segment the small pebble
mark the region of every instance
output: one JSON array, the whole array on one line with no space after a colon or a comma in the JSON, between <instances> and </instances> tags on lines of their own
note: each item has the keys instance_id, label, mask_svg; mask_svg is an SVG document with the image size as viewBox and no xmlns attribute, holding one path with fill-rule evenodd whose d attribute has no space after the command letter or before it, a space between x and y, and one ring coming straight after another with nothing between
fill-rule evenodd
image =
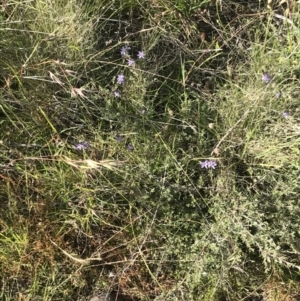
<instances>
[{"instance_id":1,"label":"small pebble","mask_svg":"<svg viewBox=\"0 0 300 301\"><path fill-rule=\"evenodd\" d=\"M108 293L105 293L101 294L97 296L92 297L89 301L112 301L112 294L110 293L106 294Z\"/></svg>"},{"instance_id":2,"label":"small pebble","mask_svg":"<svg viewBox=\"0 0 300 301\"><path fill-rule=\"evenodd\" d=\"M90 301L101 301L101 299L97 296L95 296L91 298Z\"/></svg>"}]
</instances>

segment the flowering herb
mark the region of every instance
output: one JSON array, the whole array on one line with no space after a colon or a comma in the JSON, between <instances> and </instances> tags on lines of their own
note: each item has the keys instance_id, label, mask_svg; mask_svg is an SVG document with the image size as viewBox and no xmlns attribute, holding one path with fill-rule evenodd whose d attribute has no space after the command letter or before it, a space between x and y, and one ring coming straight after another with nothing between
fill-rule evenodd
<instances>
[{"instance_id":1,"label":"flowering herb","mask_svg":"<svg viewBox=\"0 0 300 301\"><path fill-rule=\"evenodd\" d=\"M129 59L127 63L128 66L132 66L135 62L133 59Z\"/></svg>"},{"instance_id":2,"label":"flowering herb","mask_svg":"<svg viewBox=\"0 0 300 301\"><path fill-rule=\"evenodd\" d=\"M117 78L117 83L119 84L123 84L124 82L124 75L123 74L119 74Z\"/></svg>"},{"instance_id":3,"label":"flowering herb","mask_svg":"<svg viewBox=\"0 0 300 301\"><path fill-rule=\"evenodd\" d=\"M139 51L138 54L138 58L141 59L145 58L145 53L143 51Z\"/></svg>"},{"instance_id":4,"label":"flowering herb","mask_svg":"<svg viewBox=\"0 0 300 301\"><path fill-rule=\"evenodd\" d=\"M121 137L123 136L117 135L116 138L117 142L121 142L123 138Z\"/></svg>"},{"instance_id":5,"label":"flowering herb","mask_svg":"<svg viewBox=\"0 0 300 301\"><path fill-rule=\"evenodd\" d=\"M200 164L201 168L210 169L215 169L217 166L217 162L212 160L206 160L202 162L200 162Z\"/></svg>"},{"instance_id":6,"label":"flowering herb","mask_svg":"<svg viewBox=\"0 0 300 301\"><path fill-rule=\"evenodd\" d=\"M269 83L271 80L271 76L269 74L265 73L263 73L262 78L262 79L265 83Z\"/></svg>"},{"instance_id":7,"label":"flowering herb","mask_svg":"<svg viewBox=\"0 0 300 301\"><path fill-rule=\"evenodd\" d=\"M142 109L141 112L141 114L144 114L142 115L146 114L147 110L146 112L146 109Z\"/></svg>"},{"instance_id":8,"label":"flowering herb","mask_svg":"<svg viewBox=\"0 0 300 301\"><path fill-rule=\"evenodd\" d=\"M132 148L134 147L130 144L127 145L127 150L131 152L131 150L132 152L134 148Z\"/></svg>"},{"instance_id":9,"label":"flowering herb","mask_svg":"<svg viewBox=\"0 0 300 301\"><path fill-rule=\"evenodd\" d=\"M115 98L116 97L120 97L120 92L116 91L114 93Z\"/></svg>"},{"instance_id":10,"label":"flowering herb","mask_svg":"<svg viewBox=\"0 0 300 301\"><path fill-rule=\"evenodd\" d=\"M283 112L282 116L286 119L290 117L291 115L287 112Z\"/></svg>"},{"instance_id":11,"label":"flowering herb","mask_svg":"<svg viewBox=\"0 0 300 301\"><path fill-rule=\"evenodd\" d=\"M89 147L89 143L87 141L83 141L85 142L79 143L77 144L75 148L78 150L83 150L88 148Z\"/></svg>"},{"instance_id":12,"label":"flowering herb","mask_svg":"<svg viewBox=\"0 0 300 301\"><path fill-rule=\"evenodd\" d=\"M128 46L123 46L121 49L121 56L123 57L127 55L128 50L132 49Z\"/></svg>"}]
</instances>

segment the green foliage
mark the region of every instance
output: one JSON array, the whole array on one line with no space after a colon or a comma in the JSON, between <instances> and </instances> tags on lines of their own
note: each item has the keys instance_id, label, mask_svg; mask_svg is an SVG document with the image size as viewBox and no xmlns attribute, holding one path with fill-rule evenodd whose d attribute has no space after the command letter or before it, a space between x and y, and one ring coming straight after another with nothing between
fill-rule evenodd
<instances>
[{"instance_id":1,"label":"green foliage","mask_svg":"<svg viewBox=\"0 0 300 301\"><path fill-rule=\"evenodd\" d=\"M300 39L297 16L287 15L291 7L285 7L285 15L279 13L286 3L280 3L275 14L260 6L204 1L135 1L36 1L6 1L0 14L1 52L0 107L1 139L0 192L1 198L0 223L1 300L85 300L102 291L114 291L126 297L141 300L248 300L260 297L269 300L297 300L299 296L299 170L299 93L298 46ZM124 83L118 83L118 75L124 75ZM142 50L146 57L137 58ZM121 55L122 46L128 49Z\"/></svg>"}]
</instances>

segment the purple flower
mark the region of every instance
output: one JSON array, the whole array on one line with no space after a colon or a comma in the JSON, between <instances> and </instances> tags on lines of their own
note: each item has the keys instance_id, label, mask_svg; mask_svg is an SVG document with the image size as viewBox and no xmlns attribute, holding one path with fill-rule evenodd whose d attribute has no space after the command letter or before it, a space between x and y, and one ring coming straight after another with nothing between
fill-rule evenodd
<instances>
[{"instance_id":1,"label":"purple flower","mask_svg":"<svg viewBox=\"0 0 300 301\"><path fill-rule=\"evenodd\" d=\"M217 165L217 162L212 160L206 160L202 162L200 162L201 168L210 169L210 168L215 169Z\"/></svg>"},{"instance_id":2,"label":"purple flower","mask_svg":"<svg viewBox=\"0 0 300 301\"><path fill-rule=\"evenodd\" d=\"M117 142L121 142L123 138L121 137L123 136L117 135L116 138Z\"/></svg>"},{"instance_id":3,"label":"purple flower","mask_svg":"<svg viewBox=\"0 0 300 301\"><path fill-rule=\"evenodd\" d=\"M115 98L116 97L120 97L120 92L116 91L114 93Z\"/></svg>"},{"instance_id":4,"label":"purple flower","mask_svg":"<svg viewBox=\"0 0 300 301\"><path fill-rule=\"evenodd\" d=\"M145 58L145 53L143 51L139 51L138 54L138 58L141 59Z\"/></svg>"},{"instance_id":5,"label":"purple flower","mask_svg":"<svg viewBox=\"0 0 300 301\"><path fill-rule=\"evenodd\" d=\"M124 75L123 74L119 74L117 78L117 83L119 84L123 84L124 82Z\"/></svg>"},{"instance_id":6,"label":"purple flower","mask_svg":"<svg viewBox=\"0 0 300 301\"><path fill-rule=\"evenodd\" d=\"M75 148L78 150L83 150L88 148L89 147L89 143L86 141L83 142L78 144L77 144Z\"/></svg>"},{"instance_id":7,"label":"purple flower","mask_svg":"<svg viewBox=\"0 0 300 301\"><path fill-rule=\"evenodd\" d=\"M281 92L279 90L275 95L276 99L279 99L281 96Z\"/></svg>"},{"instance_id":8,"label":"purple flower","mask_svg":"<svg viewBox=\"0 0 300 301\"><path fill-rule=\"evenodd\" d=\"M134 147L130 144L127 145L127 150L131 152L131 150L132 152L134 148L132 148Z\"/></svg>"},{"instance_id":9,"label":"purple flower","mask_svg":"<svg viewBox=\"0 0 300 301\"><path fill-rule=\"evenodd\" d=\"M146 109L142 109L141 112L141 114L144 114L142 115L146 114L147 110L146 112Z\"/></svg>"},{"instance_id":10,"label":"purple flower","mask_svg":"<svg viewBox=\"0 0 300 301\"><path fill-rule=\"evenodd\" d=\"M130 47L128 46L123 46L121 49L121 56L123 57L127 55L128 50L130 50Z\"/></svg>"},{"instance_id":11,"label":"purple flower","mask_svg":"<svg viewBox=\"0 0 300 301\"><path fill-rule=\"evenodd\" d=\"M127 63L128 66L132 66L135 62L134 60L130 59L129 59Z\"/></svg>"},{"instance_id":12,"label":"purple flower","mask_svg":"<svg viewBox=\"0 0 300 301\"><path fill-rule=\"evenodd\" d=\"M263 73L262 78L262 79L265 83L269 83L271 80L271 76L269 74L265 73Z\"/></svg>"},{"instance_id":13,"label":"purple flower","mask_svg":"<svg viewBox=\"0 0 300 301\"><path fill-rule=\"evenodd\" d=\"M283 112L282 116L287 119L288 118L291 116L288 112Z\"/></svg>"}]
</instances>

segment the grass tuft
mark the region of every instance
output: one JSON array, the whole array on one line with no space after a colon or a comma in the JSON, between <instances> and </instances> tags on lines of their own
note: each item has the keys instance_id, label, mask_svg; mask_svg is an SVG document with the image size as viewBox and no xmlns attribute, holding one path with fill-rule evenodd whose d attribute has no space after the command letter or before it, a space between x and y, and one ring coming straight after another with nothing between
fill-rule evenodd
<instances>
[{"instance_id":1,"label":"grass tuft","mask_svg":"<svg viewBox=\"0 0 300 301\"><path fill-rule=\"evenodd\" d=\"M300 39L297 2L247 3L225 3L221 1L105 1L7 1L1 3L0 22L0 69L0 121L2 133L0 144L0 246L1 300L89 300L94 296L107 294L114 300L279 300L299 300L299 294L299 169L299 95L298 47Z\"/></svg>"}]
</instances>

